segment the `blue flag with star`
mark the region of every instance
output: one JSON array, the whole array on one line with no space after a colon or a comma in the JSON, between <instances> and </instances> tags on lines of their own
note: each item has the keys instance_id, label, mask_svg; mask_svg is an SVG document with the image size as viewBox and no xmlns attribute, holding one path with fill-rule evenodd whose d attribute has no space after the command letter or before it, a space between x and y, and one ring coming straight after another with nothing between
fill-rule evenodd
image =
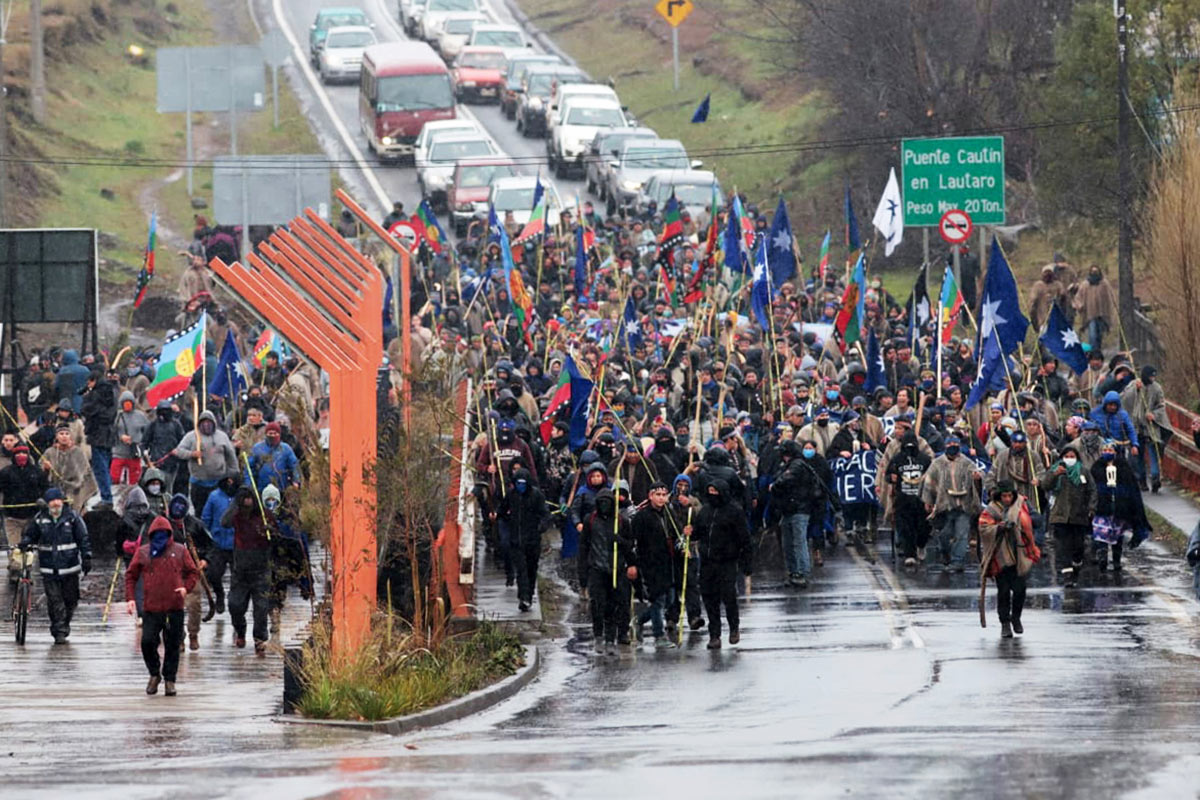
<instances>
[{"instance_id":1,"label":"blue flag with star","mask_svg":"<svg viewBox=\"0 0 1200 800\"><path fill-rule=\"evenodd\" d=\"M1083 349L1081 340L1068 321L1058 304L1053 303L1048 317L1045 330L1039 338L1044 347L1077 374L1083 374L1088 368L1088 358Z\"/></svg>"},{"instance_id":2,"label":"blue flag with star","mask_svg":"<svg viewBox=\"0 0 1200 800\"><path fill-rule=\"evenodd\" d=\"M863 391L870 393L879 387L887 385L886 371L879 341L874 327L871 326L868 338L867 355L867 373Z\"/></svg>"},{"instance_id":3,"label":"blue flag with star","mask_svg":"<svg viewBox=\"0 0 1200 800\"><path fill-rule=\"evenodd\" d=\"M1014 351L1024 340L1030 323L1021 312L1017 287L1013 274L998 240L993 236L980 308L979 332L977 342L977 355L982 351L983 345L994 331L997 335L1001 352L1006 355Z\"/></svg>"},{"instance_id":4,"label":"blue flag with star","mask_svg":"<svg viewBox=\"0 0 1200 800\"><path fill-rule=\"evenodd\" d=\"M773 292L777 295L782 284L792 278L796 272L796 255L793 248L793 235L784 199L780 197L768 236L767 260L769 268Z\"/></svg>"},{"instance_id":5,"label":"blue flag with star","mask_svg":"<svg viewBox=\"0 0 1200 800\"><path fill-rule=\"evenodd\" d=\"M997 379L1004 380L1004 356L1001 352L1001 342L998 328L992 327L987 338L983 343L983 353L979 361L977 374L975 380L971 383L969 394L964 406L964 410L969 410L984 400L990 391L994 390L994 385Z\"/></svg>"},{"instance_id":6,"label":"blue flag with star","mask_svg":"<svg viewBox=\"0 0 1200 800\"><path fill-rule=\"evenodd\" d=\"M722 247L724 254L724 264L726 268L745 274L751 271L751 256L745 234L745 227L742 220L745 214L739 197L735 194L730 208Z\"/></svg>"},{"instance_id":7,"label":"blue flag with star","mask_svg":"<svg viewBox=\"0 0 1200 800\"><path fill-rule=\"evenodd\" d=\"M488 235L487 244L501 244L501 237L504 232L504 229L497 216L494 206L490 206L489 209Z\"/></svg>"},{"instance_id":8,"label":"blue flag with star","mask_svg":"<svg viewBox=\"0 0 1200 800\"><path fill-rule=\"evenodd\" d=\"M759 324L765 332L771 329L770 313L771 295L768 275L769 267L767 242L763 240L756 249L754 270L751 288L751 308Z\"/></svg>"}]
</instances>

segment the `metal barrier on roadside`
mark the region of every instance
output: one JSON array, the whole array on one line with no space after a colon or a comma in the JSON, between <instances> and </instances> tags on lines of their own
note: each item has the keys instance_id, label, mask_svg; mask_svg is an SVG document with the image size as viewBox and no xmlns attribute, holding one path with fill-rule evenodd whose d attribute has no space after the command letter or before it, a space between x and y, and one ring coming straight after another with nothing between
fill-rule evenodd
<instances>
[{"instance_id":1,"label":"metal barrier on roadside","mask_svg":"<svg viewBox=\"0 0 1200 800\"><path fill-rule=\"evenodd\" d=\"M1167 415L1174 433L1161 455L1161 469L1164 476L1186 490L1200 494L1200 451L1195 447L1191 430L1191 424L1198 416L1178 404L1168 400L1166 404Z\"/></svg>"}]
</instances>

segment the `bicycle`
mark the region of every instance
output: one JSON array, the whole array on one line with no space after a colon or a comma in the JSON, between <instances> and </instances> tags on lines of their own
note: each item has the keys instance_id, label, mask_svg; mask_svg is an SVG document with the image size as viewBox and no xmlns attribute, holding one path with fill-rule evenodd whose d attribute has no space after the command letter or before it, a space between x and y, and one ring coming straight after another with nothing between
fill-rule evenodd
<instances>
[{"instance_id":1,"label":"bicycle","mask_svg":"<svg viewBox=\"0 0 1200 800\"><path fill-rule=\"evenodd\" d=\"M13 607L13 616L15 640L18 645L24 645L26 637L28 619L32 602L32 567L35 556L34 552L24 552L13 549L10 553L10 558L18 558L21 562L21 573L17 585Z\"/></svg>"}]
</instances>

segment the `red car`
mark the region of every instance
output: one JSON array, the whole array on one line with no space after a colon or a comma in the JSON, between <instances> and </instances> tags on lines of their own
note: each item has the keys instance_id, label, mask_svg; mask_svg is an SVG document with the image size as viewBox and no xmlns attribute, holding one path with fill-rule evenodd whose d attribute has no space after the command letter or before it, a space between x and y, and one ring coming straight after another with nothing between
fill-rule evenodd
<instances>
[{"instance_id":1,"label":"red car","mask_svg":"<svg viewBox=\"0 0 1200 800\"><path fill-rule=\"evenodd\" d=\"M460 102L466 102L469 98L479 102L499 102L507 65L507 61L504 50L498 47L478 46L468 46L463 48L454 62L452 72L457 98Z\"/></svg>"},{"instance_id":2,"label":"red car","mask_svg":"<svg viewBox=\"0 0 1200 800\"><path fill-rule=\"evenodd\" d=\"M518 174L513 162L500 158L463 161L457 163L447 193L447 202L456 236L463 237L473 219L481 219L486 224L491 183L495 178L510 177Z\"/></svg>"}]
</instances>

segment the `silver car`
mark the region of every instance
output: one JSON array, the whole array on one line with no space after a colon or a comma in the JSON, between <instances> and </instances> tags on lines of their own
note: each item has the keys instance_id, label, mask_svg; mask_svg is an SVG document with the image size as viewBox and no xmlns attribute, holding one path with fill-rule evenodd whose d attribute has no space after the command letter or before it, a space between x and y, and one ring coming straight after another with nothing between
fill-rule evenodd
<instances>
[{"instance_id":1,"label":"silver car","mask_svg":"<svg viewBox=\"0 0 1200 800\"><path fill-rule=\"evenodd\" d=\"M330 28L318 56L318 68L322 82L327 84L337 80L358 82L364 49L377 41L372 28L360 26L345 26Z\"/></svg>"},{"instance_id":2,"label":"silver car","mask_svg":"<svg viewBox=\"0 0 1200 800\"><path fill-rule=\"evenodd\" d=\"M625 128L603 130L597 133L584 156L585 174L588 192L595 193L603 200L605 196L611 161L618 158L625 143L636 139L657 140L658 136L654 130L644 127L629 127Z\"/></svg>"},{"instance_id":3,"label":"silver car","mask_svg":"<svg viewBox=\"0 0 1200 800\"><path fill-rule=\"evenodd\" d=\"M610 171L606 192L606 212L610 217L619 210L629 211L646 181L658 170L676 170L683 171L700 167L700 162L689 162L685 148L679 140L660 140L655 141L631 140L624 145L618 158L609 162Z\"/></svg>"}]
</instances>

